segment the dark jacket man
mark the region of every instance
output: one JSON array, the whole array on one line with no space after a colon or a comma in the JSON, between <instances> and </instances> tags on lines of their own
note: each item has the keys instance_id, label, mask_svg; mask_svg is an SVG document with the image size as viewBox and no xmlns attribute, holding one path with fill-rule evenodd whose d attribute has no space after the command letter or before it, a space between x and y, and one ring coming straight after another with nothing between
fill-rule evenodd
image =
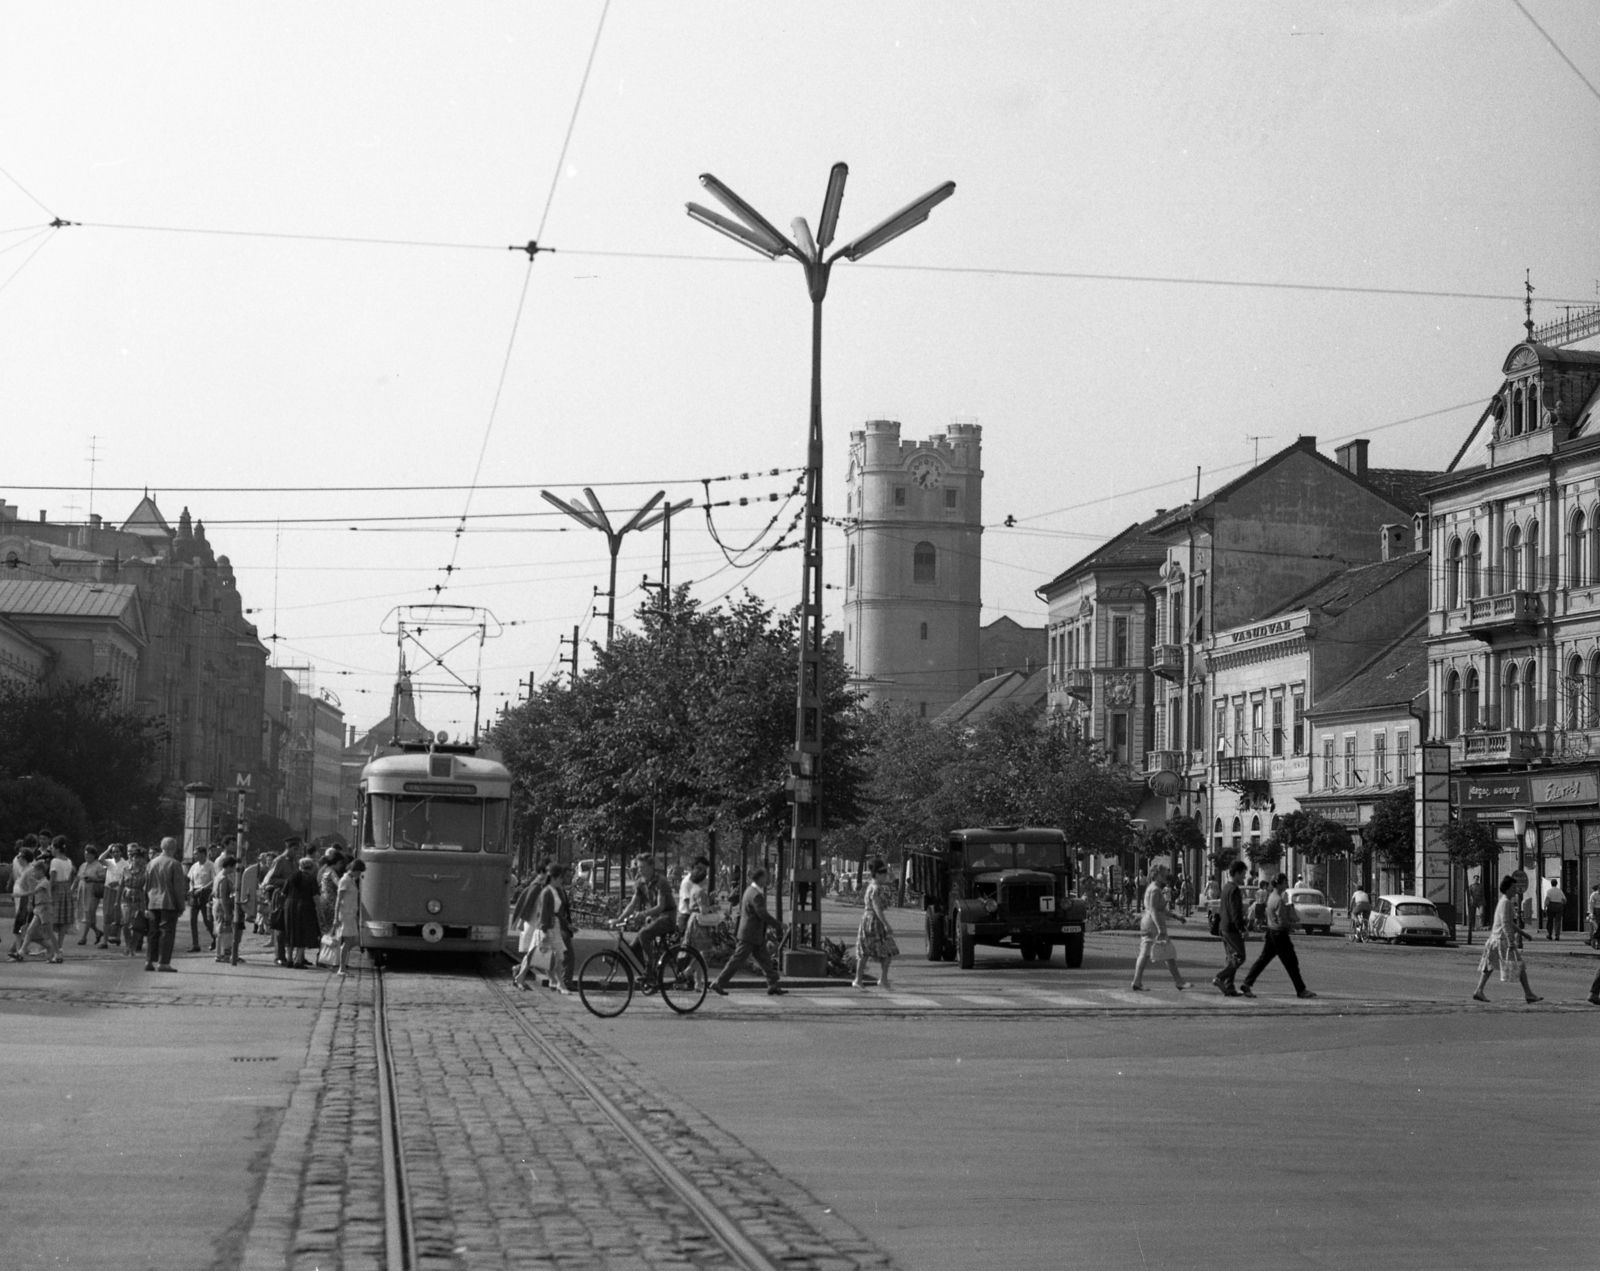
<instances>
[{"instance_id":1,"label":"dark jacket man","mask_svg":"<svg viewBox=\"0 0 1600 1271\"><path fill-rule=\"evenodd\" d=\"M786 991L779 986L779 974L767 949L767 934L769 927L778 926L777 920L768 913L764 891L767 874L763 867L751 871L751 882L740 901L735 952L711 986L716 993L727 994L727 985L738 971L754 958L767 980L769 995L781 995Z\"/></svg>"},{"instance_id":2,"label":"dark jacket man","mask_svg":"<svg viewBox=\"0 0 1600 1271\"><path fill-rule=\"evenodd\" d=\"M1246 950L1244 934L1246 923L1242 887L1247 868L1243 861L1234 861L1222 886L1219 904L1219 930L1226 956L1225 965L1212 982L1224 995L1233 996L1239 994L1233 982L1238 969L1245 962Z\"/></svg>"}]
</instances>

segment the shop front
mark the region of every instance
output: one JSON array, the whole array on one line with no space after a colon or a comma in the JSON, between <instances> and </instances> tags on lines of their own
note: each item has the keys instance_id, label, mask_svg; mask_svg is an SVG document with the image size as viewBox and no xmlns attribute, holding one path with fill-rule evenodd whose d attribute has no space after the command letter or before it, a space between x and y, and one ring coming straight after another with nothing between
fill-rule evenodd
<instances>
[{"instance_id":1,"label":"shop front","mask_svg":"<svg viewBox=\"0 0 1600 1271\"><path fill-rule=\"evenodd\" d=\"M1502 876L1521 869L1540 883L1529 887L1530 923L1543 923L1550 884L1558 883L1565 898L1561 930L1574 932L1583 930L1583 907L1589 888L1600 880L1600 766L1588 765L1536 772L1465 776L1455 780L1455 804L1463 818L1480 820L1493 829L1501 849L1498 874ZM1483 880L1491 895L1499 879Z\"/></svg>"}]
</instances>

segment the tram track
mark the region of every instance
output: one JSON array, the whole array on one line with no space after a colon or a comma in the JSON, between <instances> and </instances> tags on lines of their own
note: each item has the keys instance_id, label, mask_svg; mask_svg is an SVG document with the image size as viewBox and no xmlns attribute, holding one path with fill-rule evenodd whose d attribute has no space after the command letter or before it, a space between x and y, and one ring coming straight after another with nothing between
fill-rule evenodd
<instances>
[{"instance_id":1,"label":"tram track","mask_svg":"<svg viewBox=\"0 0 1600 1271\"><path fill-rule=\"evenodd\" d=\"M483 1019L507 1022L555 1082L561 1099L588 1106L585 1119L604 1124L621 1138L616 1149L637 1163L623 1169L639 1178L654 1176L650 1191L670 1196L681 1213L680 1244L670 1264L766 1271L807 1264L810 1259L771 1255L709 1191L671 1160L619 1101L531 1022L513 994L503 986L494 958L484 958L476 968L485 996ZM406 1019L416 1007L401 990L393 972L379 969L373 974L372 1007L383 1162L383 1242L385 1271L416 1271L428 1250L436 1247L437 1208L414 1193L406 1158L407 1143L423 1153L424 1172L436 1126L417 1115L418 1102L404 1093L405 1064L399 1060L416 1052ZM464 1090L455 1096L458 1102L473 1102ZM622 1175L610 1174L614 1185L626 1185ZM560 1250L550 1250L557 1266L561 1264Z\"/></svg>"}]
</instances>

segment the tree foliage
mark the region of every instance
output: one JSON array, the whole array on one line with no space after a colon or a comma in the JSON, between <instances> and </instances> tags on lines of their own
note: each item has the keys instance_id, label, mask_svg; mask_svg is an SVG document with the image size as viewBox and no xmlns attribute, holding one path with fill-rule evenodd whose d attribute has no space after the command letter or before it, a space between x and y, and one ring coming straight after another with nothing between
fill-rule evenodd
<instances>
[{"instance_id":1,"label":"tree foliage","mask_svg":"<svg viewBox=\"0 0 1600 1271\"><path fill-rule=\"evenodd\" d=\"M1350 858L1358 854L1357 844L1345 826L1314 811L1297 809L1282 816L1270 840L1278 845L1280 860L1284 849L1292 849L1308 862L1323 863L1336 859Z\"/></svg>"},{"instance_id":2,"label":"tree foliage","mask_svg":"<svg viewBox=\"0 0 1600 1271\"><path fill-rule=\"evenodd\" d=\"M50 833L66 835L75 847L90 836L89 818L82 802L72 790L46 777L24 777L12 779L0 779L0 858L10 859L17 839L49 829Z\"/></svg>"},{"instance_id":3,"label":"tree foliage","mask_svg":"<svg viewBox=\"0 0 1600 1271\"><path fill-rule=\"evenodd\" d=\"M1389 794L1377 803L1370 818L1363 827L1363 838L1375 859L1400 873L1404 879L1410 879L1415 869L1415 823L1414 794L1409 786Z\"/></svg>"},{"instance_id":4,"label":"tree foliage","mask_svg":"<svg viewBox=\"0 0 1600 1271\"><path fill-rule=\"evenodd\" d=\"M161 821L155 765L162 733L159 723L120 705L117 681L107 677L86 681L62 682L40 689L0 683L0 774L12 778L43 777L71 791L81 802L87 821L86 833L104 840L149 834Z\"/></svg>"}]
</instances>

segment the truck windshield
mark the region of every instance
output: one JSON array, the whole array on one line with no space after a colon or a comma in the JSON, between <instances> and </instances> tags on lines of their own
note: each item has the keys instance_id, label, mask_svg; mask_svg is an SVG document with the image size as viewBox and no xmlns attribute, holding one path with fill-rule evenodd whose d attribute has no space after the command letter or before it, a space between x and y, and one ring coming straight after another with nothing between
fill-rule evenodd
<instances>
[{"instance_id":1,"label":"truck windshield","mask_svg":"<svg viewBox=\"0 0 1600 1271\"><path fill-rule=\"evenodd\" d=\"M370 798L371 844L378 849L503 853L506 849L506 801L438 796L399 796L378 794Z\"/></svg>"},{"instance_id":2,"label":"truck windshield","mask_svg":"<svg viewBox=\"0 0 1600 1271\"><path fill-rule=\"evenodd\" d=\"M1056 870L1065 869L1065 849L1063 844L1044 842L969 842L965 846L965 865L970 868L1026 868Z\"/></svg>"}]
</instances>

